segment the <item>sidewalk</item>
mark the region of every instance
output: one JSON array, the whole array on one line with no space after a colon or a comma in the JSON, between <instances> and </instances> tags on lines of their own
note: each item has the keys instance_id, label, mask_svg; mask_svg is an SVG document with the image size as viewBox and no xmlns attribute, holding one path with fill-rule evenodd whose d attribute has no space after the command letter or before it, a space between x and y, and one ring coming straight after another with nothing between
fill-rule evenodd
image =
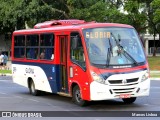
<instances>
[{"instance_id":1,"label":"sidewalk","mask_svg":"<svg viewBox=\"0 0 160 120\"><path fill-rule=\"evenodd\" d=\"M5 69L4 67L0 68L0 71L2 68L2 70L6 69L4 70L11 70L12 69L12 65L11 61L8 61ZM12 74L4 73L0 73L0 76L12 76Z\"/></svg>"},{"instance_id":2,"label":"sidewalk","mask_svg":"<svg viewBox=\"0 0 160 120\"><path fill-rule=\"evenodd\" d=\"M160 71L150 71L150 73L159 73L160 75Z\"/></svg>"},{"instance_id":3,"label":"sidewalk","mask_svg":"<svg viewBox=\"0 0 160 120\"><path fill-rule=\"evenodd\" d=\"M12 65L11 61L8 61L7 64L8 69L11 70L12 69Z\"/></svg>"}]
</instances>

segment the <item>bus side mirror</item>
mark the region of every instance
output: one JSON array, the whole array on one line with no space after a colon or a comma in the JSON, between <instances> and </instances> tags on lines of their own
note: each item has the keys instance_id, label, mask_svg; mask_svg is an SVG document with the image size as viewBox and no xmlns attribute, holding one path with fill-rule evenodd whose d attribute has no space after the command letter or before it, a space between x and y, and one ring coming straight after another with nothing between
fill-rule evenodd
<instances>
[{"instance_id":1,"label":"bus side mirror","mask_svg":"<svg viewBox=\"0 0 160 120\"><path fill-rule=\"evenodd\" d=\"M71 43L72 47L71 45L72 49L77 49L78 45L78 37L74 37L72 41L72 45Z\"/></svg>"}]
</instances>

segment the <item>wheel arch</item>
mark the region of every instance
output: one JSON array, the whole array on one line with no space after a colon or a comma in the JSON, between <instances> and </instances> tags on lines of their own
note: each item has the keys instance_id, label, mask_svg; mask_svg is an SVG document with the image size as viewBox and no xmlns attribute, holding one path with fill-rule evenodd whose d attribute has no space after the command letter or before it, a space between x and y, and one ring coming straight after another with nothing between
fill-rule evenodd
<instances>
[{"instance_id":1,"label":"wheel arch","mask_svg":"<svg viewBox=\"0 0 160 120\"><path fill-rule=\"evenodd\" d=\"M72 97L73 93L73 89L76 85L77 86L80 88L79 84L75 82L72 82L70 88L70 93Z\"/></svg>"}]
</instances>

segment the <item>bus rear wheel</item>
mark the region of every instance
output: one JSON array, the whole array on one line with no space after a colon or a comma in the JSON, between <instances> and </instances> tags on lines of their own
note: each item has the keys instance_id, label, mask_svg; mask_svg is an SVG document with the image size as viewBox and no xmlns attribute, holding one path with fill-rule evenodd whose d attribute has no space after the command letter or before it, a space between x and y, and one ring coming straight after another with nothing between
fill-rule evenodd
<instances>
[{"instance_id":1,"label":"bus rear wheel","mask_svg":"<svg viewBox=\"0 0 160 120\"><path fill-rule=\"evenodd\" d=\"M75 103L76 104L80 106L85 106L87 103L87 101L86 101L81 98L81 94L79 86L76 85L73 89L73 94L72 98Z\"/></svg>"},{"instance_id":2,"label":"bus rear wheel","mask_svg":"<svg viewBox=\"0 0 160 120\"><path fill-rule=\"evenodd\" d=\"M134 101L135 103L136 97L131 97L133 98L125 98L121 99L125 102L123 103L129 104L133 103Z\"/></svg>"},{"instance_id":3,"label":"bus rear wheel","mask_svg":"<svg viewBox=\"0 0 160 120\"><path fill-rule=\"evenodd\" d=\"M30 94L31 94L35 96L36 96L40 95L40 91L35 89L35 85L33 81L31 81L29 87Z\"/></svg>"}]
</instances>

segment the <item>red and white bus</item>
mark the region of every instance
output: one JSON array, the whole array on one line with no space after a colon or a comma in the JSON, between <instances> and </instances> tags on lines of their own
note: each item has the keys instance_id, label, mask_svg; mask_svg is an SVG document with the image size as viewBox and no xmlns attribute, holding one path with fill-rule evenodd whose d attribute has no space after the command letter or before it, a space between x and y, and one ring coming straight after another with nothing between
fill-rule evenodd
<instances>
[{"instance_id":1,"label":"red and white bus","mask_svg":"<svg viewBox=\"0 0 160 120\"><path fill-rule=\"evenodd\" d=\"M13 80L14 82L29 88L31 94L35 95L39 95L41 91L44 91L72 97L75 103L81 106L85 105L89 101L94 101L121 98L126 103L133 103L137 97L149 95L150 88L149 69L147 60L140 40L135 29L129 25L113 23L106 23L86 22L83 20L52 20L54 21L49 21L35 25L33 29L21 30L13 32L12 41L12 68Z\"/></svg>"}]
</instances>

